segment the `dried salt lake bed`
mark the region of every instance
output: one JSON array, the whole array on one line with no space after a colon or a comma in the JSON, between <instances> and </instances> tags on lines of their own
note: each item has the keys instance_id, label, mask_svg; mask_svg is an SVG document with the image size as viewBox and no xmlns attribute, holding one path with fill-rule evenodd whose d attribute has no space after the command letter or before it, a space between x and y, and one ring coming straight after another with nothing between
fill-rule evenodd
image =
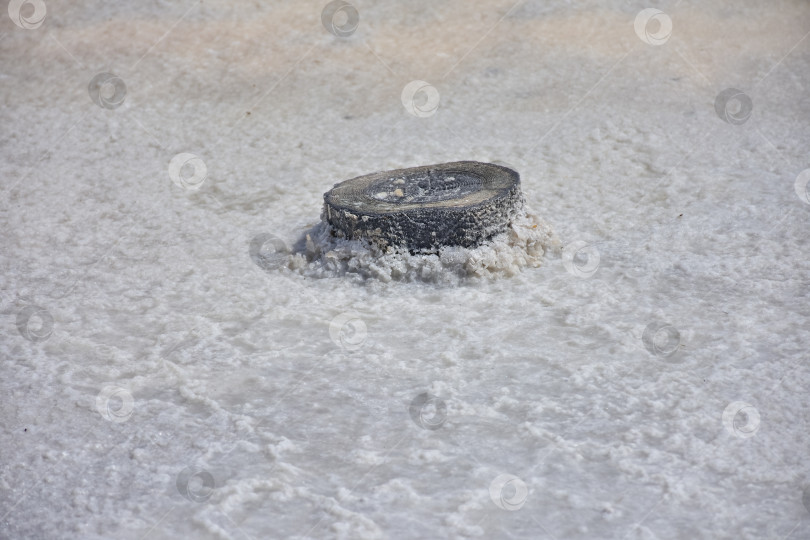
<instances>
[{"instance_id":1,"label":"dried salt lake bed","mask_svg":"<svg viewBox=\"0 0 810 540\"><path fill-rule=\"evenodd\" d=\"M0 538L793 538L810 538L810 471L807 464L810 319L808 222L810 39L810 6L801 2L657 2L582 2L353 2L352 9L323 2L73 2L9 2L0 22L0 83L3 89L0 174L0 308L5 326L0 343ZM444 257L376 258L361 246L325 245L317 230L324 193L336 182L369 172L464 159L505 162L520 171L527 206L544 225L530 255L531 224L522 229L524 244L503 238L479 250L447 252Z\"/></svg>"}]
</instances>

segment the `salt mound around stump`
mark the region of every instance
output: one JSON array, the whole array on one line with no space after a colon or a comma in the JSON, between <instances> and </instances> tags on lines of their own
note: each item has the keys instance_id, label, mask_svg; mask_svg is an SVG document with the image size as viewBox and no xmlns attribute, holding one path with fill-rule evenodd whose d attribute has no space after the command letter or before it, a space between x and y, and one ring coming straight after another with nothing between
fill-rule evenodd
<instances>
[{"instance_id":1,"label":"salt mound around stump","mask_svg":"<svg viewBox=\"0 0 810 540\"><path fill-rule=\"evenodd\" d=\"M539 267L546 253L560 253L561 242L546 222L530 212L523 210L509 225L506 231L475 247L443 246L435 253L411 253L407 248L392 246L383 248L367 240L351 240L339 237L333 226L324 220L308 231L294 247L287 261L289 268L311 277L333 277L352 275L362 279L370 278L385 281L422 281L454 285L467 278L491 278L513 276L526 267Z\"/></svg>"},{"instance_id":2,"label":"salt mound around stump","mask_svg":"<svg viewBox=\"0 0 810 540\"><path fill-rule=\"evenodd\" d=\"M518 172L507 166L470 160L373 173L338 183L325 194L321 222L305 233L290 250L272 235L259 235L251 244L251 255L260 267L286 266L307 276L322 277L352 276L358 279L374 278L383 281L421 281L455 284L468 277L512 276L525 267L538 267L547 251L560 253L560 242L548 224L526 209ZM269 243L273 244L272 255L266 255L264 247Z\"/></svg>"}]
</instances>

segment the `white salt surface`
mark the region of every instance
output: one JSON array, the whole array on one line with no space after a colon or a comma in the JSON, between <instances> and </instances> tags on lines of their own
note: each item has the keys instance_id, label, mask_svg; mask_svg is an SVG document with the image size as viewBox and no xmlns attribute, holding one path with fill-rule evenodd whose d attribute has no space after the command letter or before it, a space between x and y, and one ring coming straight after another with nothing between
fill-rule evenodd
<instances>
[{"instance_id":1,"label":"white salt surface","mask_svg":"<svg viewBox=\"0 0 810 540\"><path fill-rule=\"evenodd\" d=\"M810 6L806 2L466 1L353 2L361 18L355 32L342 39L325 31L320 1L232 2L105 2L44 0L48 12L39 24L32 3L22 7L28 30L1 13L0 307L5 327L0 344L0 538L365 538L697 539L810 538L809 441L810 252L806 174L810 136ZM336 182L369 172L457 160L506 161L520 171L528 207L549 227L537 247L547 246L556 233L562 248L531 252L508 238L479 255L454 251L428 265L389 258L376 265L368 253L330 249L282 261L250 251L258 237L292 250L318 224L323 194ZM754 106L747 118L745 97L716 112L715 99L725 88L738 88ZM637 14L653 6L667 17L653 16L637 35ZM332 251L333 272L316 263Z\"/></svg>"}]
</instances>

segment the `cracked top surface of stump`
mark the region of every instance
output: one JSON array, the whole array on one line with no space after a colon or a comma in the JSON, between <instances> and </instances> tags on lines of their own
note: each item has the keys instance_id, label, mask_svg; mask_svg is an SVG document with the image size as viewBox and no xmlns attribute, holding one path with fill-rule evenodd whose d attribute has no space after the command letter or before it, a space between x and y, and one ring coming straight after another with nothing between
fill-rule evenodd
<instances>
[{"instance_id":1,"label":"cracked top surface of stump","mask_svg":"<svg viewBox=\"0 0 810 540\"><path fill-rule=\"evenodd\" d=\"M354 178L335 185L324 197L324 218L342 235L350 239L365 238L381 246L396 245L419 251L434 251L443 245L475 246L506 229L522 205L519 174L512 169L499 165L469 161L463 161L378 172Z\"/></svg>"}]
</instances>

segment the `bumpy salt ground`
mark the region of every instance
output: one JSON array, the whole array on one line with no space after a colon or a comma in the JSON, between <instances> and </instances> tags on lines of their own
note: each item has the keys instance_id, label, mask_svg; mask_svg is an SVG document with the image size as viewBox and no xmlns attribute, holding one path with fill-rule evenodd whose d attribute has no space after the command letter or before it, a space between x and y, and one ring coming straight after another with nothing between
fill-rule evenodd
<instances>
[{"instance_id":1,"label":"bumpy salt ground","mask_svg":"<svg viewBox=\"0 0 810 540\"><path fill-rule=\"evenodd\" d=\"M0 12L0 266L0 538L261 538L810 539L808 363L810 247L808 237L810 161L810 6L807 2L701 1L352 1L361 17L356 30L344 39L326 31L321 19L326 0L126 2L44 0ZM427 260L375 254L361 247L326 243L318 226L323 193L337 182L370 172L458 160L505 161L520 171L527 204L537 216L538 229L519 227L481 251L450 250Z\"/></svg>"}]
</instances>

